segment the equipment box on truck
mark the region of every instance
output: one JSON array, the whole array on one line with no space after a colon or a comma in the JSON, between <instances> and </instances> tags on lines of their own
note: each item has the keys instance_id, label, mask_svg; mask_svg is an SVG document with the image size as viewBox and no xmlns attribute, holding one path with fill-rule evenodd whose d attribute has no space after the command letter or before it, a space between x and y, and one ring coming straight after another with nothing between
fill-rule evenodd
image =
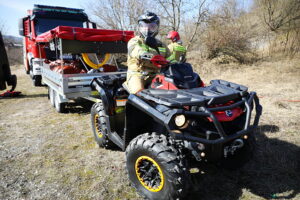
<instances>
[{"instance_id":1,"label":"equipment box on truck","mask_svg":"<svg viewBox=\"0 0 300 200\"><path fill-rule=\"evenodd\" d=\"M122 74L126 75L126 71L124 69L120 69L116 60L111 54L118 53L127 53L127 41L134 36L132 31L109 30L93 29L60 26L40 35L36 39L36 44L44 44L45 46L49 46L50 52L55 54L55 58L48 57L49 54L46 53L46 59L49 64L41 65L41 74L43 81L49 88L49 99L58 112L64 112L65 104L70 100L80 98L85 98L94 101L98 99L94 99L91 94L92 90L90 84L93 79L104 75L113 74ZM101 63L96 64L90 61L87 55L88 53L97 54L105 54L105 58L111 57L111 60L110 64L105 64L105 60Z\"/></svg>"}]
</instances>

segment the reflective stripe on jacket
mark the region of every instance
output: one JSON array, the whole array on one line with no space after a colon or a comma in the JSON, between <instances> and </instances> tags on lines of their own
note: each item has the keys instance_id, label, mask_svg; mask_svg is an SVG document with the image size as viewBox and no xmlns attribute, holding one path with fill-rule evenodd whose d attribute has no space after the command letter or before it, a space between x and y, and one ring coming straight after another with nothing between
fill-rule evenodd
<instances>
[{"instance_id":1,"label":"reflective stripe on jacket","mask_svg":"<svg viewBox=\"0 0 300 200\"><path fill-rule=\"evenodd\" d=\"M148 61L143 61L138 58L145 53L149 53L154 55L158 55L158 52L154 49L150 47L145 44L145 40L139 36L135 36L135 37L131 39L128 43L128 57L127 61L128 69L129 70L133 72L142 72L146 71L154 73L158 72L159 69L150 62ZM158 43L162 44L161 47L158 47L160 55L164 56L166 58L170 56L170 53L168 48L164 44L157 40Z\"/></svg>"},{"instance_id":2,"label":"reflective stripe on jacket","mask_svg":"<svg viewBox=\"0 0 300 200\"><path fill-rule=\"evenodd\" d=\"M171 53L171 54L172 55L167 58L171 63L175 63L180 61L180 57L182 56L186 57L186 48L183 46L175 42L174 42L169 45L168 46L169 49Z\"/></svg>"}]
</instances>

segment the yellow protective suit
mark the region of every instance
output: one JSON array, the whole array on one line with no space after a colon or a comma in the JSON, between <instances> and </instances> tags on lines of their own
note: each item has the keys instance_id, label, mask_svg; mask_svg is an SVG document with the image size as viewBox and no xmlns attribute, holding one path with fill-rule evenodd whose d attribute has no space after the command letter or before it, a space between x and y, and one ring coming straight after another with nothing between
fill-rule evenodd
<instances>
[{"instance_id":1,"label":"yellow protective suit","mask_svg":"<svg viewBox=\"0 0 300 200\"><path fill-rule=\"evenodd\" d=\"M180 57L182 56L186 57L186 49L185 47L181 45L176 42L172 42L172 43L168 45L169 51L170 49L171 56L167 58L171 63L175 63L180 61Z\"/></svg>"},{"instance_id":2,"label":"yellow protective suit","mask_svg":"<svg viewBox=\"0 0 300 200\"><path fill-rule=\"evenodd\" d=\"M155 66L149 61L140 59L140 56L146 53L153 55L158 55L158 53L155 49L151 48L145 44L145 39L139 36L135 36L135 37L131 39L128 43L128 53L127 66L128 64L127 79L125 84L129 91L129 92L134 94L143 89L144 89L145 85L150 84L155 75L159 72L159 68ZM161 47L158 47L160 54L166 58L170 56L170 52L166 46L158 40L157 41Z\"/></svg>"}]
</instances>

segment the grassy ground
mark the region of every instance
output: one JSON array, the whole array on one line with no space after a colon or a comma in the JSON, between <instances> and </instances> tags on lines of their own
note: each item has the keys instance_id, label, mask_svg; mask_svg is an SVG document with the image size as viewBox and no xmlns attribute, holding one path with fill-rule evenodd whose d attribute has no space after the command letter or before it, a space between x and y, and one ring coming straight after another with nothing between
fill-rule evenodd
<instances>
[{"instance_id":1,"label":"grassy ground","mask_svg":"<svg viewBox=\"0 0 300 200\"><path fill-rule=\"evenodd\" d=\"M73 105L68 114L58 114L51 106L47 98L47 88L34 88L29 79L19 67L13 67L13 71L18 77L18 85L17 89L23 93L23 97L12 99L0 99L0 199L112 199L141 199L130 186L125 171L125 162L124 153L119 151L111 151L98 148L93 139L92 132L90 126L89 109ZM220 78L246 85L252 90L257 91L264 109L260 125L257 134L257 146L253 160L242 169L237 171L228 171L212 167L203 174L193 176L199 180L189 195L188 199L250 200L255 199L300 199L300 138L299 134L300 126L300 102L288 102L287 100L300 100L300 72L299 59L272 62L266 61L250 66L225 65L215 66L212 63L194 59L195 67L207 84L212 79Z\"/></svg>"}]
</instances>

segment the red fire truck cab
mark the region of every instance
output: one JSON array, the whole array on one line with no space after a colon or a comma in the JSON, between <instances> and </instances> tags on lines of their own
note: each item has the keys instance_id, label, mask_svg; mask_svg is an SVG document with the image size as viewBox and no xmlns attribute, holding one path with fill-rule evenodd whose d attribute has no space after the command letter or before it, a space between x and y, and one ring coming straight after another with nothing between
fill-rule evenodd
<instances>
[{"instance_id":1,"label":"red fire truck cab","mask_svg":"<svg viewBox=\"0 0 300 200\"><path fill-rule=\"evenodd\" d=\"M82 27L83 28L96 28L96 24L89 21L87 14L85 13L83 9L78 9L62 7L52 6L38 5L34 5L33 9L28 11L28 15L25 17L20 19L19 24L19 34L24 37L23 43L24 49L24 64L26 73L29 74L33 81L34 86L41 86L42 80L41 72L40 67L48 64L44 62L46 57L46 53L49 49L48 45L43 45L43 43L37 43L36 38L40 35L58 26Z\"/></svg>"}]
</instances>

